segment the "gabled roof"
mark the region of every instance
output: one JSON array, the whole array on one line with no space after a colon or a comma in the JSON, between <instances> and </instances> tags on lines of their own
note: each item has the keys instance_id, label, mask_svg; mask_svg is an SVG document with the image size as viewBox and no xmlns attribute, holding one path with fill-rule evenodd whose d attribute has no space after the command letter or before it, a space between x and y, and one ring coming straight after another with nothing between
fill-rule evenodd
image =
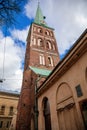
<instances>
[{"instance_id":1,"label":"gabled roof","mask_svg":"<svg viewBox=\"0 0 87 130\"><path fill-rule=\"evenodd\" d=\"M37 68L35 67L29 66L30 69L36 74L47 77L51 72L50 70Z\"/></svg>"},{"instance_id":2,"label":"gabled roof","mask_svg":"<svg viewBox=\"0 0 87 130\"><path fill-rule=\"evenodd\" d=\"M34 21L34 23L47 26L47 25L44 19L45 19L45 18L42 13L39 3L38 4L38 5L35 18Z\"/></svg>"}]
</instances>

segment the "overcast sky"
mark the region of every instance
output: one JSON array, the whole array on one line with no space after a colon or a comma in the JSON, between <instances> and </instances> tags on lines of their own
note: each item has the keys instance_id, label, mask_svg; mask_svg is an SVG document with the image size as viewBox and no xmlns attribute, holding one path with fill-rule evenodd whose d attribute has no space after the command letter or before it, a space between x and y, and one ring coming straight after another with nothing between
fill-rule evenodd
<instances>
[{"instance_id":1,"label":"overcast sky","mask_svg":"<svg viewBox=\"0 0 87 130\"><path fill-rule=\"evenodd\" d=\"M18 26L14 26L14 28L10 28L6 31L9 31L9 35L5 37L4 33L3 33L1 29L0 34L0 78L3 78L3 74L4 75L4 79L7 79L2 83L0 83L0 87L3 89L14 90L20 90L21 88L22 81L23 65L24 58L25 52L26 43L26 39L30 25L30 24L33 18L34 19L37 7L37 0L28 0L30 1L26 4L25 5L23 9L23 13L20 15L19 16L19 21L20 25ZM42 10L44 16L46 16L46 21L49 27L51 27L55 29L54 33L56 38L59 51L61 57L65 54L66 50L68 50L75 42L87 27L87 0L40 0L40 6ZM3 60L4 62L4 70L3 67ZM4 53L4 48L5 50L5 56Z\"/></svg>"}]
</instances>

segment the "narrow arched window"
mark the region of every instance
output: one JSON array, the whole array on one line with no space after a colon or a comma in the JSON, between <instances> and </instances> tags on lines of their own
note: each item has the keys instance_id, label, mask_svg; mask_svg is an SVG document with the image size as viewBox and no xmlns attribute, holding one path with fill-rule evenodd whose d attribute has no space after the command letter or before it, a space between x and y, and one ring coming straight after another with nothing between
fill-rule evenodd
<instances>
[{"instance_id":1,"label":"narrow arched window","mask_svg":"<svg viewBox=\"0 0 87 130\"><path fill-rule=\"evenodd\" d=\"M52 57L49 56L48 59L48 64L49 66L53 66L53 62Z\"/></svg>"},{"instance_id":2,"label":"narrow arched window","mask_svg":"<svg viewBox=\"0 0 87 130\"><path fill-rule=\"evenodd\" d=\"M40 28L38 28L38 33L42 33L42 29Z\"/></svg>"},{"instance_id":3,"label":"narrow arched window","mask_svg":"<svg viewBox=\"0 0 87 130\"><path fill-rule=\"evenodd\" d=\"M46 45L47 49L51 49L51 42L49 41L47 41Z\"/></svg>"},{"instance_id":4,"label":"narrow arched window","mask_svg":"<svg viewBox=\"0 0 87 130\"><path fill-rule=\"evenodd\" d=\"M53 37L53 33L51 32L50 31L50 36Z\"/></svg>"},{"instance_id":5,"label":"narrow arched window","mask_svg":"<svg viewBox=\"0 0 87 130\"><path fill-rule=\"evenodd\" d=\"M45 34L49 36L50 35L49 31L46 31Z\"/></svg>"},{"instance_id":6,"label":"narrow arched window","mask_svg":"<svg viewBox=\"0 0 87 130\"><path fill-rule=\"evenodd\" d=\"M34 38L33 41L33 45L36 45L36 38Z\"/></svg>"},{"instance_id":7,"label":"narrow arched window","mask_svg":"<svg viewBox=\"0 0 87 130\"><path fill-rule=\"evenodd\" d=\"M43 54L40 54L40 65L45 65L45 61L44 56Z\"/></svg>"},{"instance_id":8,"label":"narrow arched window","mask_svg":"<svg viewBox=\"0 0 87 130\"><path fill-rule=\"evenodd\" d=\"M52 47L54 51L55 49L55 45L53 43Z\"/></svg>"},{"instance_id":9,"label":"narrow arched window","mask_svg":"<svg viewBox=\"0 0 87 130\"><path fill-rule=\"evenodd\" d=\"M38 46L43 47L43 42L41 38L39 38L38 41Z\"/></svg>"}]
</instances>

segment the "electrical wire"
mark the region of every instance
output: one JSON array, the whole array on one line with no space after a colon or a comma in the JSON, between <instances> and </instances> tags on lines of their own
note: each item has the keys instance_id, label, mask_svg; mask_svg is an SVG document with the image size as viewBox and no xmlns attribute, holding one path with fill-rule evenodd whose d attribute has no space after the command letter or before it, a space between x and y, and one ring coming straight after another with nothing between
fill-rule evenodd
<instances>
[{"instance_id":1,"label":"electrical wire","mask_svg":"<svg viewBox=\"0 0 87 130\"><path fill-rule=\"evenodd\" d=\"M4 49L3 54L4 52L3 57L3 70L2 79L0 79L0 83L3 83L3 81L8 80L23 80L21 79L17 79L5 78L5 59L6 47L6 41L7 31L7 27L6 25L5 32L5 36ZM18 38L16 42L19 42L19 36L17 30L15 29L16 31L17 36ZM22 48L21 44L20 43L20 48ZM22 54L22 49L21 52ZM14 27L15 28L15 25Z\"/></svg>"}]
</instances>

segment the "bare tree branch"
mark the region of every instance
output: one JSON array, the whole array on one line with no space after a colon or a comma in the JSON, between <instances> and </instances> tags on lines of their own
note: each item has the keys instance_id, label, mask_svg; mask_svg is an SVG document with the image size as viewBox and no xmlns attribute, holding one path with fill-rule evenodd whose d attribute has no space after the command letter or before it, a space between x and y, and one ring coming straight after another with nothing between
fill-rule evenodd
<instances>
[{"instance_id":1,"label":"bare tree branch","mask_svg":"<svg viewBox=\"0 0 87 130\"><path fill-rule=\"evenodd\" d=\"M23 2L27 1L26 2L28 1L26 0L0 0L0 24L3 25L8 24L12 24L16 21L15 18L15 14L17 14L21 12L21 9Z\"/></svg>"}]
</instances>

